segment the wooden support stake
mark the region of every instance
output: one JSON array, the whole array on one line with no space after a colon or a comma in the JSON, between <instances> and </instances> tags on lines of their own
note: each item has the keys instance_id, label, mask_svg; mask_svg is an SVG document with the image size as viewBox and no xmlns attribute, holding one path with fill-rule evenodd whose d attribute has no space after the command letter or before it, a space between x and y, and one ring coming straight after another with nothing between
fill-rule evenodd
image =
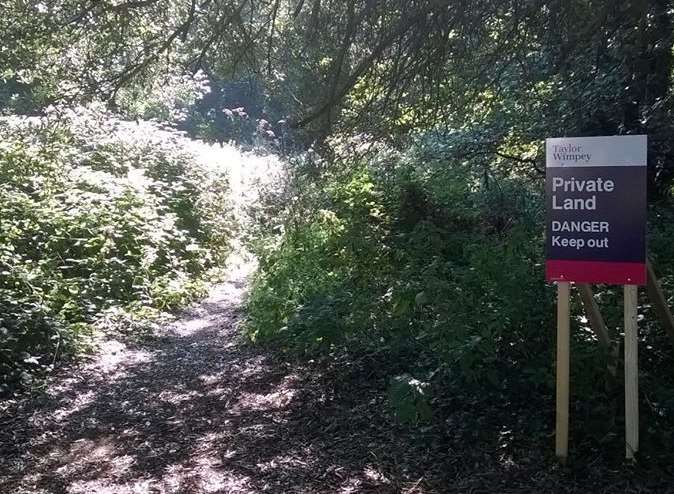
<instances>
[{"instance_id":1,"label":"wooden support stake","mask_svg":"<svg viewBox=\"0 0 674 494\"><path fill-rule=\"evenodd\" d=\"M607 329L598 306L593 296L592 290L589 284L580 283L576 284L591 328L598 338L601 345L609 350L611 343Z\"/></svg>"},{"instance_id":2,"label":"wooden support stake","mask_svg":"<svg viewBox=\"0 0 674 494\"><path fill-rule=\"evenodd\" d=\"M648 295L664 328L673 344L674 344L674 318L667 303L667 300L657 279L651 262L648 259L647 264L647 285Z\"/></svg>"},{"instance_id":3,"label":"wooden support stake","mask_svg":"<svg viewBox=\"0 0 674 494\"><path fill-rule=\"evenodd\" d=\"M624 313L625 335L624 355L625 381L625 426L626 448L626 459L632 459L638 450L639 442L639 420L638 397L638 336L637 313L637 285L624 285Z\"/></svg>"},{"instance_id":4,"label":"wooden support stake","mask_svg":"<svg viewBox=\"0 0 674 494\"><path fill-rule=\"evenodd\" d=\"M556 374L556 455L562 464L566 463L568 456L568 435L569 413L569 365L570 339L569 282L558 282L557 329L557 351Z\"/></svg>"}]
</instances>

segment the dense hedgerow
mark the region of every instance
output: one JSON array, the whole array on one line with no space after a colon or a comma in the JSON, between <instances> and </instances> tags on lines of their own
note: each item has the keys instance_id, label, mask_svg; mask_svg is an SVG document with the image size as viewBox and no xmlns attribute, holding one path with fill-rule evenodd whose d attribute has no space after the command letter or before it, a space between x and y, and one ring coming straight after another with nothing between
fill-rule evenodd
<instances>
[{"instance_id":1,"label":"dense hedgerow","mask_svg":"<svg viewBox=\"0 0 674 494\"><path fill-rule=\"evenodd\" d=\"M227 256L231 222L228 198L228 182L224 172L207 168L185 149L182 136L146 123L117 121L108 114L82 109L40 119L10 119L0 122L0 392L19 382L30 383L34 374L50 369L61 357L79 349L95 323L112 310L142 311L151 308L162 310L180 306L202 291L205 278Z\"/></svg>"}]
</instances>

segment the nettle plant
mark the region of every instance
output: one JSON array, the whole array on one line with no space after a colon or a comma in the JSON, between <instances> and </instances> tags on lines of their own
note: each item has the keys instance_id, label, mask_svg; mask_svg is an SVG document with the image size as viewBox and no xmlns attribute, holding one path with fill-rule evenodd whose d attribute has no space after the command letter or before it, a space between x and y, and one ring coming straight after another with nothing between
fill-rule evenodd
<instances>
[{"instance_id":1,"label":"nettle plant","mask_svg":"<svg viewBox=\"0 0 674 494\"><path fill-rule=\"evenodd\" d=\"M111 310L134 311L171 309L186 303L203 290L205 280L225 261L232 227L226 172L201 163L191 151L183 135L146 122L123 122L97 108L69 110L52 109L44 119L4 119L0 124L0 311L0 392L18 381L29 383L36 371L49 370L62 356L80 349L93 324Z\"/></svg>"}]
</instances>

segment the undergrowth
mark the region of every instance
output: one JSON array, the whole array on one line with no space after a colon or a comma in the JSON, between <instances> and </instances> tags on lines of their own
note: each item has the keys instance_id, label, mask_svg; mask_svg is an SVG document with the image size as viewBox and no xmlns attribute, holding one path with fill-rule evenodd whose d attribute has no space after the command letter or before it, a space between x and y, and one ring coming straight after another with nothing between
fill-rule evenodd
<instances>
[{"instance_id":1,"label":"undergrowth","mask_svg":"<svg viewBox=\"0 0 674 494\"><path fill-rule=\"evenodd\" d=\"M85 349L94 328L103 320L135 319L133 314L150 315L181 306L202 292L210 272L222 264L228 252L231 226L227 178L223 171L206 168L182 147L180 136L149 124L124 123L103 112L81 109L41 119L8 119L0 122L0 314L0 392L8 391L18 384L29 386L35 377L51 369L63 357Z\"/></svg>"}]
</instances>

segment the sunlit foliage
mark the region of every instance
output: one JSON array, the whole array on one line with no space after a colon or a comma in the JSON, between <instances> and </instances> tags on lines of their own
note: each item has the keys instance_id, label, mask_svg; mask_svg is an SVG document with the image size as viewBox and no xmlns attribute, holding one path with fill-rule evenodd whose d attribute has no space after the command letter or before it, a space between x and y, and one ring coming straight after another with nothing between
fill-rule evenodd
<instances>
[{"instance_id":1,"label":"sunlit foliage","mask_svg":"<svg viewBox=\"0 0 674 494\"><path fill-rule=\"evenodd\" d=\"M80 108L58 115L55 108L46 119L4 119L0 124L0 346L0 388L19 380L30 383L32 372L50 368L63 355L72 351L90 331L90 325L112 306L140 311L143 307L166 309L180 306L203 290L201 282L211 269L221 265L227 253L232 224L228 209L228 183L224 172L202 166L185 148L180 136L151 125L122 122L107 113Z\"/></svg>"}]
</instances>

